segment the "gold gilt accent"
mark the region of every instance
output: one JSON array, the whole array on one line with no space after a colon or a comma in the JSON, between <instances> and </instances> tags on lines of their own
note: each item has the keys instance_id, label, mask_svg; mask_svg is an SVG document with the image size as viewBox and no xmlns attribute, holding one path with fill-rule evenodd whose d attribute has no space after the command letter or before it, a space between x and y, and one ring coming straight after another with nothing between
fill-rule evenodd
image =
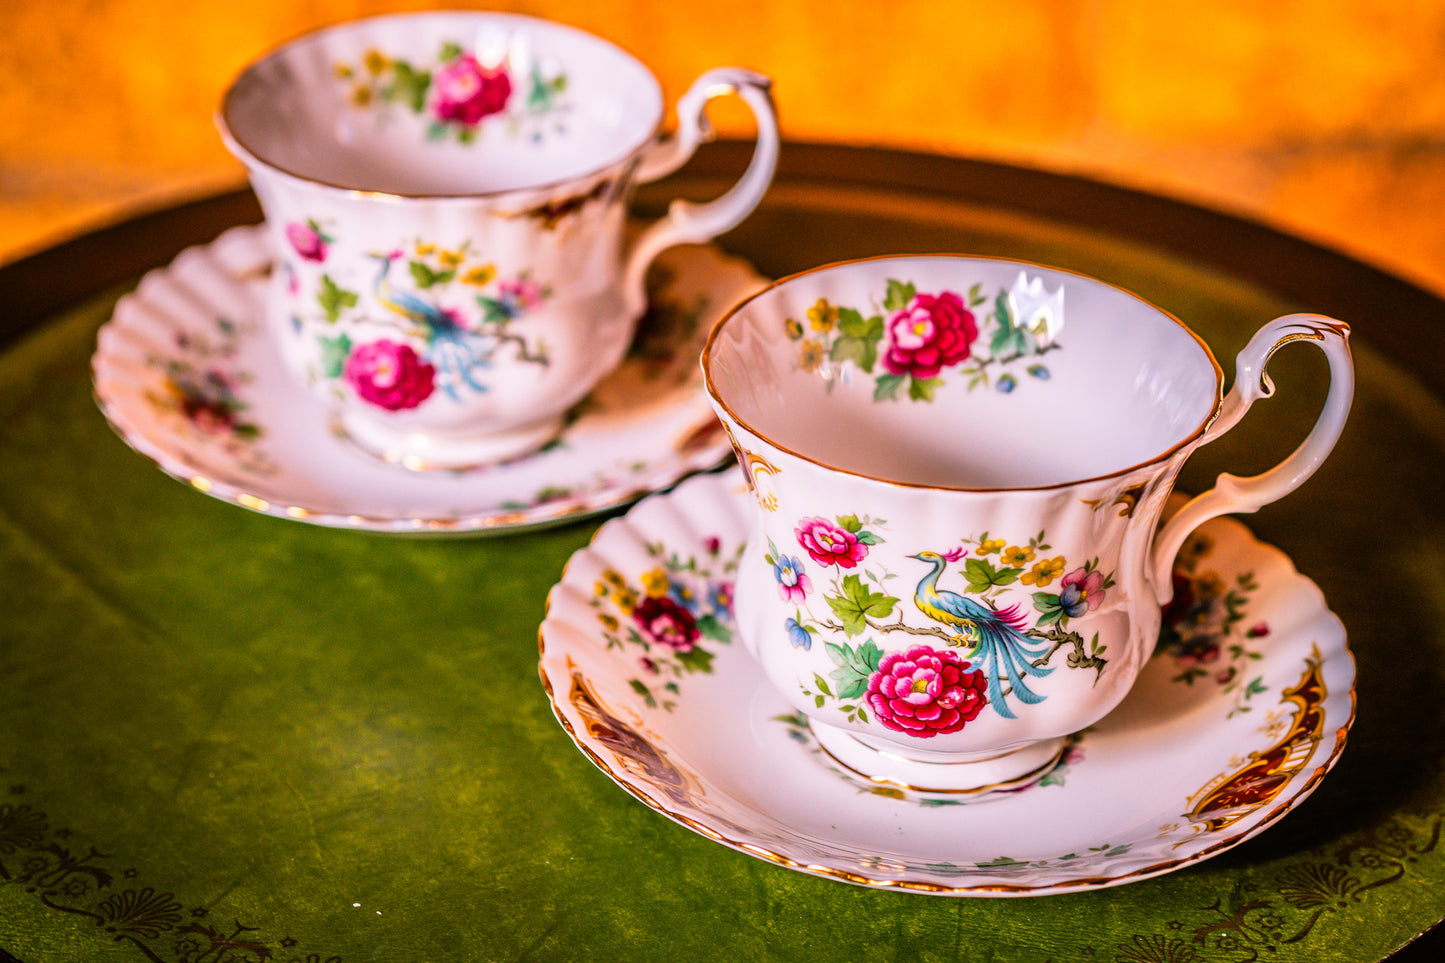
<instances>
[{"instance_id":1,"label":"gold gilt accent","mask_svg":"<svg viewBox=\"0 0 1445 963\"><path fill-rule=\"evenodd\" d=\"M612 180L603 180L584 193L542 203L532 207L512 212L506 212L502 216L510 218L529 218L539 220L545 230L553 231L566 219L579 211L588 203L595 200L604 199L610 200L614 186Z\"/></svg>"},{"instance_id":2,"label":"gold gilt accent","mask_svg":"<svg viewBox=\"0 0 1445 963\"><path fill-rule=\"evenodd\" d=\"M634 778L661 790L672 804L695 809L699 808L695 795L701 792L687 775L663 755L648 739L604 708L579 670L569 660L570 682L568 700L585 724L587 733L608 749L621 770Z\"/></svg>"},{"instance_id":3,"label":"gold gilt accent","mask_svg":"<svg viewBox=\"0 0 1445 963\"><path fill-rule=\"evenodd\" d=\"M759 505L764 511L775 512L779 503L768 477L779 474L780 470L764 457L748 450L743 450L743 465L746 475L751 479L749 487L752 488Z\"/></svg>"},{"instance_id":4,"label":"gold gilt accent","mask_svg":"<svg viewBox=\"0 0 1445 963\"><path fill-rule=\"evenodd\" d=\"M1133 516L1148 487L1147 483L1142 483L1119 492L1106 506L1106 498L1090 499L1082 500L1096 512L1102 508L1116 505L1121 507L1117 516L1128 518Z\"/></svg>"},{"instance_id":5,"label":"gold gilt accent","mask_svg":"<svg viewBox=\"0 0 1445 963\"><path fill-rule=\"evenodd\" d=\"M741 465L747 490L755 497L761 509L770 512L776 512L779 503L776 495L767 479L770 476L780 474L781 470L764 457L740 445L730 427L724 424L724 428Z\"/></svg>"},{"instance_id":6,"label":"gold gilt accent","mask_svg":"<svg viewBox=\"0 0 1445 963\"><path fill-rule=\"evenodd\" d=\"M1260 391L1265 396L1273 396L1274 387L1268 376L1267 367L1276 352L1288 344L1299 341L1309 341L1324 342L1326 331L1332 331L1342 336L1348 335L1349 330L1348 326L1338 322L1334 324L1305 324L1302 329L1284 335L1271 346L1260 367Z\"/></svg>"},{"instance_id":7,"label":"gold gilt accent","mask_svg":"<svg viewBox=\"0 0 1445 963\"><path fill-rule=\"evenodd\" d=\"M1321 655L1316 644L1298 684L1282 693L1281 704L1292 702L1299 708L1290 729L1269 749L1251 754L1248 762L1234 772L1224 774L1211 782L1192 800L1186 817L1210 832L1218 832L1271 802L1303 768L1324 734L1324 701L1328 693L1321 672Z\"/></svg>"},{"instance_id":8,"label":"gold gilt accent","mask_svg":"<svg viewBox=\"0 0 1445 963\"><path fill-rule=\"evenodd\" d=\"M603 743L611 752L616 768L583 741L563 712L545 668L545 638L539 629L539 647L544 659L541 678L558 720L588 758L619 785L650 808L667 815L699 834L771 860L802 868L800 864L770 854L742 841L749 833L714 806L704 806L709 800L696 777L677 767L639 733L605 709L571 657L565 658L571 684L567 699L581 717L588 733ZM660 800L640 790L639 784L660 789L666 800ZM697 816L707 816L708 822L700 821Z\"/></svg>"}]
</instances>

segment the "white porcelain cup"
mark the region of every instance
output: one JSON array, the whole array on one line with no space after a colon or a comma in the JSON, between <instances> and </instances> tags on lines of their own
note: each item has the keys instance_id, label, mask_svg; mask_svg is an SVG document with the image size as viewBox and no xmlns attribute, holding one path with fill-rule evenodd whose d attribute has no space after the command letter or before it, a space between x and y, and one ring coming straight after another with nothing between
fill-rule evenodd
<instances>
[{"instance_id":1,"label":"white porcelain cup","mask_svg":"<svg viewBox=\"0 0 1445 963\"><path fill-rule=\"evenodd\" d=\"M226 92L217 120L225 144L247 167L277 254L269 319L288 368L335 410L340 429L372 454L416 468L460 468L523 456L555 437L568 410L621 361L645 305L644 276L654 256L671 245L708 240L740 223L760 202L776 167L778 132L767 77L734 67L708 71L678 100L678 131L663 137L664 100L658 82L645 66L607 41L559 23L501 13L449 12L377 17L328 28L288 43L245 69ZM633 187L679 168L708 134L705 103L724 94L737 94L757 116L756 148L751 163L732 189L708 204L673 202L668 214L629 242L624 230Z\"/></svg>"},{"instance_id":2,"label":"white porcelain cup","mask_svg":"<svg viewBox=\"0 0 1445 963\"><path fill-rule=\"evenodd\" d=\"M1316 315L1291 315L1265 324L1238 356L1234 386L1225 396L1220 368L1204 343L1180 321L1117 287L1073 273L1008 260L935 256L883 258L827 266L777 282L733 309L713 329L701 360L711 401L731 435L756 505L736 585L737 631L774 685L804 714L822 747L842 765L877 781L928 792L972 794L1027 784L1053 765L1071 736L1104 716L1124 698L1155 646L1175 554L1194 527L1219 513L1252 511L1296 488L1321 464L1342 431L1353 392L1347 326ZM1275 350L1294 341L1317 346L1328 359L1331 381L1322 412L1305 442L1271 471L1248 479L1226 475L1158 527L1176 475L1193 451L1231 428L1256 399L1273 391L1264 367Z\"/></svg>"}]
</instances>

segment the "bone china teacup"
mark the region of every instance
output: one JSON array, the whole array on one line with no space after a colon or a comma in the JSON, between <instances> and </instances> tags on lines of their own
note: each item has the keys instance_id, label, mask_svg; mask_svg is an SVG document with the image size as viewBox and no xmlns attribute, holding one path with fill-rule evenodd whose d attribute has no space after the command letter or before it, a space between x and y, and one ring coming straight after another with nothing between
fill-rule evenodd
<instances>
[{"instance_id":1,"label":"bone china teacup","mask_svg":"<svg viewBox=\"0 0 1445 963\"><path fill-rule=\"evenodd\" d=\"M659 83L641 63L602 39L557 23L499 13L451 12L378 17L324 29L289 43L245 69L225 94L217 122L227 146L245 164L264 211L277 256L268 319L288 369L335 410L340 429L371 453L416 468L459 468L522 456L555 436L566 412L621 360L645 305L644 272L657 253L674 244L706 241L739 223L761 200L776 165L778 134L766 77L727 67L705 73L677 102L678 132L659 136L665 105ZM632 188L680 167L706 135L706 101L727 92L738 95L757 116L756 148L750 165L730 191L706 205L675 202L667 215L629 242L624 231Z\"/></svg>"},{"instance_id":2,"label":"bone china teacup","mask_svg":"<svg viewBox=\"0 0 1445 963\"><path fill-rule=\"evenodd\" d=\"M966 794L1027 784L1057 760L1069 737L1103 717L1124 698L1154 648L1177 550L1197 524L1220 513L1254 510L1301 485L1331 450L1345 422L1354 386L1346 325L1317 315L1291 315L1265 324L1238 356L1234 387L1224 397L1221 370L1205 344L1178 320L1119 288L1076 274L1019 262L955 256L878 258L829 266L782 280L734 308L712 331L702 361L711 401L730 433L756 506L736 585L737 630L769 679L807 719L820 744L838 763L877 781L924 791ZM1225 475L1158 528L1174 478L1192 451L1231 428L1256 399L1273 391L1264 369L1274 350L1295 340L1317 346L1328 358L1331 381L1321 415L1302 445L1270 472L1246 479Z\"/></svg>"}]
</instances>

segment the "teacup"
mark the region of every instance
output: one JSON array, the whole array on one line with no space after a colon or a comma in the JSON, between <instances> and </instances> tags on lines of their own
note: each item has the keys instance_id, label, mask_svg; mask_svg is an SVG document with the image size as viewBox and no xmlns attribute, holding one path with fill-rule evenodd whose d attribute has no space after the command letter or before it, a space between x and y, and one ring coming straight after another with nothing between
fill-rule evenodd
<instances>
[{"instance_id":1,"label":"teacup","mask_svg":"<svg viewBox=\"0 0 1445 963\"><path fill-rule=\"evenodd\" d=\"M523 456L555 437L568 410L621 361L645 305L644 275L655 255L675 244L707 241L745 219L764 195L776 166L778 134L767 78L738 68L705 72L677 103L677 133L661 136L664 102L659 83L642 63L600 38L558 23L501 13L449 12L377 17L328 28L286 44L245 69L226 92L217 121L226 145L247 167L277 253L268 319L288 369L336 411L339 427L365 450L413 468L459 468ZM704 108L711 97L737 94L757 116L756 148L749 166L731 190L705 205L675 201L667 215L629 239L626 212L633 189L679 168L709 134Z\"/></svg>"},{"instance_id":2,"label":"teacup","mask_svg":"<svg viewBox=\"0 0 1445 963\"><path fill-rule=\"evenodd\" d=\"M1290 315L1264 325L1238 356L1235 383L1225 397L1221 370L1204 342L1178 320L1126 291L1078 274L1015 261L955 256L879 258L827 266L782 280L734 308L712 330L701 360L711 401L730 434L754 500L753 523L735 586L738 633L774 686L804 715L822 748L843 766L879 782L934 793L976 794L1028 784L1057 761L1071 735L1098 721L1123 699L1155 647L1175 555L1192 529L1215 514L1252 511L1296 488L1321 464L1343 429L1354 386L1347 325L1316 315ZM1274 469L1249 479L1226 475L1158 527L1174 480L1191 452L1233 427L1253 401L1273 390L1264 368L1275 349L1298 340L1323 350L1332 376L1323 409L1307 439Z\"/></svg>"}]
</instances>

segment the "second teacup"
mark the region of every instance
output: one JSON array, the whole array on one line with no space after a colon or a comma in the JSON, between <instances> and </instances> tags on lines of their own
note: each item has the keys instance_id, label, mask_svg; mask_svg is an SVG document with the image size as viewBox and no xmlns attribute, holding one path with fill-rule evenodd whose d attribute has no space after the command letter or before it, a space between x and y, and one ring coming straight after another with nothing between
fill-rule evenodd
<instances>
[{"instance_id":1,"label":"second teacup","mask_svg":"<svg viewBox=\"0 0 1445 963\"><path fill-rule=\"evenodd\" d=\"M270 321L288 369L336 411L340 428L365 450L410 467L456 469L525 455L556 435L566 411L621 361L645 305L644 274L655 255L674 244L705 241L735 226L755 208L771 181L779 147L767 78L727 67L705 73L679 101L677 134L660 136L664 105L659 83L641 63L603 39L557 23L504 13L459 12L384 16L324 29L286 45L244 70L226 94L217 121L227 146L246 164L277 251ZM660 177L685 163L706 134L706 100L729 92L740 96L757 117L757 144L751 163L733 189L706 205L674 202L668 214L629 242L625 236L628 202L636 184Z\"/></svg>"},{"instance_id":2,"label":"second teacup","mask_svg":"<svg viewBox=\"0 0 1445 963\"><path fill-rule=\"evenodd\" d=\"M1175 554L1197 524L1223 512L1252 511L1296 488L1320 465L1343 429L1354 379L1344 324L1315 315L1293 315L1265 324L1238 357L1235 385L1225 397L1220 368L1204 343L1178 320L1123 290L1077 274L1006 260L941 256L883 258L830 266L780 281L733 309L712 331L702 361L711 401L730 433L756 505L735 591L738 632L770 680L807 719L820 744L838 763L876 781L921 791L968 795L1026 784L1051 767L1073 735L1103 717L1125 697L1154 648ZM1275 349L1294 341L1314 344L1328 357L1332 381L1322 412L1306 442L1272 471L1246 480L1227 475L1158 528L1174 479L1192 451L1231 428L1254 400L1272 391L1264 369Z\"/></svg>"}]
</instances>

